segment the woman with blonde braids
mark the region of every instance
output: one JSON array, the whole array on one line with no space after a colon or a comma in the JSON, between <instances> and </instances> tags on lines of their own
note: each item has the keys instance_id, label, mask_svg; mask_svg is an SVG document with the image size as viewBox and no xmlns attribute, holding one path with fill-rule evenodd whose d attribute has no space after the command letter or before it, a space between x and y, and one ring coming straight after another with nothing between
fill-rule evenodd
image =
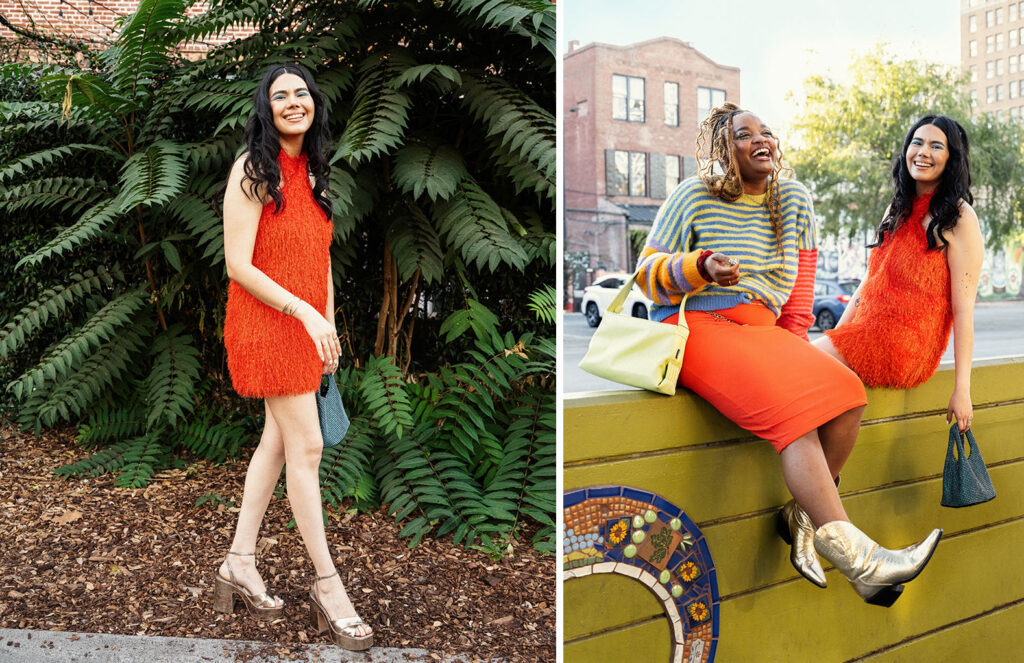
<instances>
[{"instance_id":1,"label":"woman with blonde braids","mask_svg":"<svg viewBox=\"0 0 1024 663\"><path fill-rule=\"evenodd\" d=\"M638 282L655 303L650 318L676 325L683 296L689 333L679 384L696 392L734 422L771 443L780 456L784 478L794 498L780 513L780 531L793 545L791 561L800 573L822 588L827 581L815 551L833 563L866 602L888 606L898 598L905 582L917 576L931 557L942 533L938 528L918 544L896 551L884 549L851 524L837 492L836 480L856 440L866 399L863 385L853 372L808 342L817 254L815 225L810 195L800 183L782 178L781 154L776 137L757 116L730 103L714 109L702 124L697 147L700 176L680 183L661 207L640 259Z\"/></svg>"}]
</instances>

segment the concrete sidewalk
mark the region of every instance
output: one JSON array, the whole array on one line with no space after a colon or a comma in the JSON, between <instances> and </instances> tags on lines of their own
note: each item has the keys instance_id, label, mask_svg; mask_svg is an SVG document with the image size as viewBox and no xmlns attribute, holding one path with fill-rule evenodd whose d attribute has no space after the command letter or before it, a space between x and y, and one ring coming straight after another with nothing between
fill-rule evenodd
<instances>
[{"instance_id":1,"label":"concrete sidewalk","mask_svg":"<svg viewBox=\"0 0 1024 663\"><path fill-rule=\"evenodd\" d=\"M171 637L0 629L0 663L80 663L275 663L279 661L292 661L314 663L412 663L417 661L455 663L471 663L469 658L444 658L422 649L372 648L367 652L350 652L331 645L306 645L286 646L263 642Z\"/></svg>"}]
</instances>

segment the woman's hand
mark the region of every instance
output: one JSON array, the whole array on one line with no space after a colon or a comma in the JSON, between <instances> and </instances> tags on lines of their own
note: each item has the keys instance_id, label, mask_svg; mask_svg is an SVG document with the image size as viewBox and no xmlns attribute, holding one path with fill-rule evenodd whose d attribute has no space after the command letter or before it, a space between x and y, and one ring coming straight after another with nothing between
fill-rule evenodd
<instances>
[{"instance_id":1,"label":"woman's hand","mask_svg":"<svg viewBox=\"0 0 1024 663\"><path fill-rule=\"evenodd\" d=\"M739 262L736 258L731 258L725 254L719 252L713 254L706 259L704 266L708 274L715 283L721 286L729 286L736 285L739 280Z\"/></svg>"},{"instance_id":2,"label":"woman's hand","mask_svg":"<svg viewBox=\"0 0 1024 663\"><path fill-rule=\"evenodd\" d=\"M947 424L950 424L954 416L955 417L961 433L965 432L971 425L973 418L973 407L970 396L969 391L961 389L955 389L949 402L947 410Z\"/></svg>"},{"instance_id":3,"label":"woman's hand","mask_svg":"<svg viewBox=\"0 0 1024 663\"><path fill-rule=\"evenodd\" d=\"M306 302L301 302L294 315L298 318L313 341L319 356L324 365L324 373L332 373L337 369L339 356L341 352L340 340L334 327L315 309Z\"/></svg>"}]
</instances>

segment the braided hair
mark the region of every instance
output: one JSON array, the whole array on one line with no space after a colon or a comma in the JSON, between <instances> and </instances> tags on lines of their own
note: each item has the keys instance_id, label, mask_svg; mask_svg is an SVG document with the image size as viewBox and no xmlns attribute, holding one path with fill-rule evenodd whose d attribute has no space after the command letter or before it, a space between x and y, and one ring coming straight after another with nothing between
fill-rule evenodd
<instances>
[{"instance_id":1,"label":"braided hair","mask_svg":"<svg viewBox=\"0 0 1024 663\"><path fill-rule=\"evenodd\" d=\"M698 175L711 194L723 200L734 202L743 194L743 181L735 160L733 137L733 118L748 111L731 102L727 102L713 109L700 125L696 146L696 155L698 166ZM790 170L782 165L782 149L776 144L777 157L769 182L765 203L773 230L781 245L782 216L779 184L783 170ZM720 173L715 172L716 163L720 169Z\"/></svg>"}]
</instances>

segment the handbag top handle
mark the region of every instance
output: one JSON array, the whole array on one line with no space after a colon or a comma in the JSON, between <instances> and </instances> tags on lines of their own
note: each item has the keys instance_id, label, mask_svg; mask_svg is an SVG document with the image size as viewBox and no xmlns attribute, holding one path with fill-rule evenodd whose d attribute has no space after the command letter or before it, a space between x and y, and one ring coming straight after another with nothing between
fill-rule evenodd
<instances>
[{"instance_id":1,"label":"handbag top handle","mask_svg":"<svg viewBox=\"0 0 1024 663\"><path fill-rule=\"evenodd\" d=\"M640 270L638 268L623 285L606 309L607 312L618 314L622 311L625 300L636 281ZM679 305L678 326L688 329L684 314L685 308L685 303L690 293L685 293Z\"/></svg>"}]
</instances>

